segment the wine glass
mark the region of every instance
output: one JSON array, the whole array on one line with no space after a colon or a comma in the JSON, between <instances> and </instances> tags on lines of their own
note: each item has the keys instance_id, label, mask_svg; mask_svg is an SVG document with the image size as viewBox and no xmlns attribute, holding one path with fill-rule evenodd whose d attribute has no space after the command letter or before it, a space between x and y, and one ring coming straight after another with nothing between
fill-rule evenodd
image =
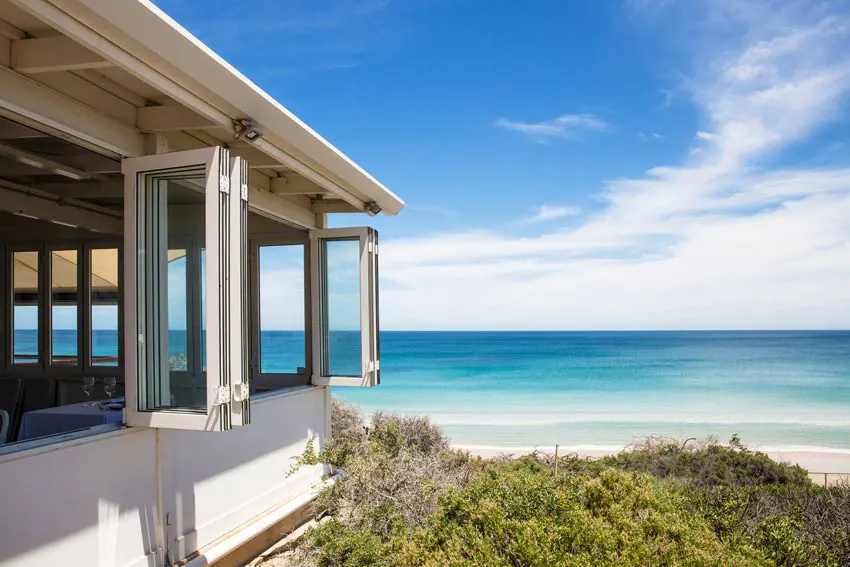
<instances>
[{"instance_id":1,"label":"wine glass","mask_svg":"<svg viewBox=\"0 0 850 567\"><path fill-rule=\"evenodd\" d=\"M117 385L117 381L115 377L105 377L104 380L104 391L107 397L107 398L111 399L115 393Z\"/></svg>"},{"instance_id":2,"label":"wine glass","mask_svg":"<svg viewBox=\"0 0 850 567\"><path fill-rule=\"evenodd\" d=\"M88 377L83 377L82 390L85 395L90 398L95 390L95 378L91 376L86 376Z\"/></svg>"}]
</instances>

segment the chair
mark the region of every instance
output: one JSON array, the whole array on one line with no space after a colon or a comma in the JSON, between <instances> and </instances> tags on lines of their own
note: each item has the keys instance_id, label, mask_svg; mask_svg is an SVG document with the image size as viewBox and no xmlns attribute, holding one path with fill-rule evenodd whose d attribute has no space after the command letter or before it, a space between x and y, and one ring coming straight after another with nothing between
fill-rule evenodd
<instances>
[{"instance_id":1,"label":"chair","mask_svg":"<svg viewBox=\"0 0 850 567\"><path fill-rule=\"evenodd\" d=\"M6 410L0 410L0 444L7 442L10 425L11 418Z\"/></svg>"},{"instance_id":2,"label":"chair","mask_svg":"<svg viewBox=\"0 0 850 567\"><path fill-rule=\"evenodd\" d=\"M2 378L0 381L0 410L4 411L8 418L8 423L5 427L4 437L0 438L0 443L6 443L10 440L9 435L15 431L16 426L20 419L22 406L24 385L22 379L10 378ZM6 422L4 417L4 423Z\"/></svg>"}]
</instances>

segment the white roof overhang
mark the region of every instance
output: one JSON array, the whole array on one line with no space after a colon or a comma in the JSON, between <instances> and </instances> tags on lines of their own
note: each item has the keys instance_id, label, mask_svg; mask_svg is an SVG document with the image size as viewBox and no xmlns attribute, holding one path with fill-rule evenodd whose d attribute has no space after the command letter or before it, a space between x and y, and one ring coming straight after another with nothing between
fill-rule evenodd
<instances>
[{"instance_id":1,"label":"white roof overhang","mask_svg":"<svg viewBox=\"0 0 850 567\"><path fill-rule=\"evenodd\" d=\"M80 46L83 52L52 47L53 57L39 57L56 38L27 35L11 42L11 70L1 67L9 92L14 79L17 89L6 97L0 84L0 98L29 97L40 86L21 74L43 72L45 78L60 70L72 73L114 65L162 95L153 99L145 93L117 93L126 101L137 95L132 124L116 120L105 122L95 106L95 114L85 117L78 114L82 129L93 122L104 121L104 131L111 136L104 148L126 157L146 153L142 133L169 130L169 136L191 132L197 138L231 145L233 153L247 156L261 188L268 193L261 198L281 196L314 213L367 211L375 205L386 214L396 214L403 206L403 201L151 3L145 0L2 0L32 16ZM233 120L249 118L264 134L252 144L232 142Z\"/></svg>"}]
</instances>

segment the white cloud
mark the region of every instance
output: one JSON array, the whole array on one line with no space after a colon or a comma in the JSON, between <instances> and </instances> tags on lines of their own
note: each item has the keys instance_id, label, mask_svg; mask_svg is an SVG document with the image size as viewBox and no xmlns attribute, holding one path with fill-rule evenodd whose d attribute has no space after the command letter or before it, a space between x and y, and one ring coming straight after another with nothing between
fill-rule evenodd
<instances>
[{"instance_id":1,"label":"white cloud","mask_svg":"<svg viewBox=\"0 0 850 567\"><path fill-rule=\"evenodd\" d=\"M545 143L554 138L565 139L576 137L578 133L591 131L596 132L606 131L610 128L610 124L591 114L569 114L560 116L550 121L536 122L528 122L514 121L503 118L497 119L494 124L499 127L524 134L538 142Z\"/></svg>"},{"instance_id":2,"label":"white cloud","mask_svg":"<svg viewBox=\"0 0 850 567\"><path fill-rule=\"evenodd\" d=\"M523 225L542 223L579 215L581 211L580 207L570 206L542 205L536 207L535 214L520 220L515 223Z\"/></svg>"},{"instance_id":3,"label":"white cloud","mask_svg":"<svg viewBox=\"0 0 850 567\"><path fill-rule=\"evenodd\" d=\"M695 135L694 151L680 164L655 167L641 177L611 180L599 193L605 207L595 213L535 237L512 237L489 229L387 241L382 251L384 325L388 328L539 328L566 329L631 328L847 328L850 314L850 167L811 169L789 166L765 169L766 158L802 140L838 115L840 103L850 89L850 53L845 49L849 22L836 16L809 22L801 14L789 19L747 17L746 44L699 67L708 70L687 86L704 119L704 127Z\"/></svg>"},{"instance_id":4,"label":"white cloud","mask_svg":"<svg viewBox=\"0 0 850 567\"><path fill-rule=\"evenodd\" d=\"M664 139L664 135L654 132L645 133L643 132L639 132L638 135L639 138L644 141L651 140L659 140L659 141Z\"/></svg>"}]
</instances>

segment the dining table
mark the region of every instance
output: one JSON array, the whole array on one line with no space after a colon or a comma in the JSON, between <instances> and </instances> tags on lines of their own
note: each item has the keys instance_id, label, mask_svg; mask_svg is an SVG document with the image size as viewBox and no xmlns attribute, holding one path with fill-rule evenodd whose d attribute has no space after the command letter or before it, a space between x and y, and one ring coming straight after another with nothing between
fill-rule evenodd
<instances>
[{"instance_id":1,"label":"dining table","mask_svg":"<svg viewBox=\"0 0 850 567\"><path fill-rule=\"evenodd\" d=\"M118 398L88 402L82 402L26 412L23 416L18 436L18 441L26 440L83 429L103 424L123 422L123 406L124 398Z\"/></svg>"}]
</instances>

